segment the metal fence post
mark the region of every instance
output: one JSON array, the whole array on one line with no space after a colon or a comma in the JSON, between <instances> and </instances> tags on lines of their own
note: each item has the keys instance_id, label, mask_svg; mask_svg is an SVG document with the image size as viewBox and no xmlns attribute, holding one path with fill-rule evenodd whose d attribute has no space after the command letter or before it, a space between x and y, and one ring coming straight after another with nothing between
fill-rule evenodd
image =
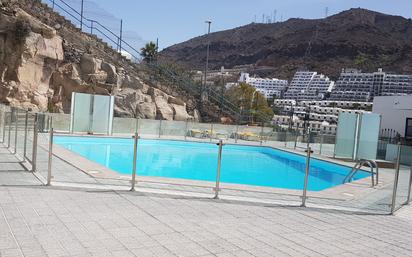
<instances>
[{"instance_id":1,"label":"metal fence post","mask_svg":"<svg viewBox=\"0 0 412 257\"><path fill-rule=\"evenodd\" d=\"M411 164L410 171L410 175L408 188L408 192L406 204L410 204L409 203L411 200L411 196L412 180L412 162Z\"/></svg>"},{"instance_id":2,"label":"metal fence post","mask_svg":"<svg viewBox=\"0 0 412 257\"><path fill-rule=\"evenodd\" d=\"M319 155L323 154L322 153L322 151L324 140L324 136L321 132L320 136L321 138L320 137L320 142Z\"/></svg>"},{"instance_id":3,"label":"metal fence post","mask_svg":"<svg viewBox=\"0 0 412 257\"><path fill-rule=\"evenodd\" d=\"M24 134L24 139L23 154L23 158L25 161L27 150L27 143L28 127L28 111L26 111L25 116Z\"/></svg>"},{"instance_id":4,"label":"metal fence post","mask_svg":"<svg viewBox=\"0 0 412 257\"><path fill-rule=\"evenodd\" d=\"M187 140L188 126L188 120L187 118L185 124L184 138L185 142Z\"/></svg>"},{"instance_id":5,"label":"metal fence post","mask_svg":"<svg viewBox=\"0 0 412 257\"><path fill-rule=\"evenodd\" d=\"M161 138L162 122L162 120L160 120L159 125L159 129L158 138Z\"/></svg>"},{"instance_id":6,"label":"metal fence post","mask_svg":"<svg viewBox=\"0 0 412 257\"><path fill-rule=\"evenodd\" d=\"M134 138L134 144L133 161L132 179L131 182L131 190L129 191L135 191L136 177L137 158L138 138L139 139L138 133L135 133Z\"/></svg>"},{"instance_id":7,"label":"metal fence post","mask_svg":"<svg viewBox=\"0 0 412 257\"><path fill-rule=\"evenodd\" d=\"M262 123L262 126L260 136L260 144L262 147L263 143L263 139L264 127L264 123Z\"/></svg>"},{"instance_id":8,"label":"metal fence post","mask_svg":"<svg viewBox=\"0 0 412 257\"><path fill-rule=\"evenodd\" d=\"M214 189L215 191L214 199L218 199L219 198L220 184L221 166L222 153L223 147L223 140L219 140L219 142L217 145L219 146L218 155L217 172L216 181L216 185Z\"/></svg>"},{"instance_id":9,"label":"metal fence post","mask_svg":"<svg viewBox=\"0 0 412 257\"><path fill-rule=\"evenodd\" d=\"M401 149L401 145L402 144L398 143L398 149L397 154L398 152L396 163L395 176L394 181L392 198L391 205L391 210L390 214L392 214L395 212L396 208L396 204L397 190L399 178L400 167Z\"/></svg>"},{"instance_id":10,"label":"metal fence post","mask_svg":"<svg viewBox=\"0 0 412 257\"><path fill-rule=\"evenodd\" d=\"M211 124L209 138L211 143L212 142L212 138L213 134L214 125L212 122Z\"/></svg>"},{"instance_id":11,"label":"metal fence post","mask_svg":"<svg viewBox=\"0 0 412 257\"><path fill-rule=\"evenodd\" d=\"M307 152L306 163L305 173L304 186L303 191L302 202L301 207L306 207L307 191L309 175L310 167L310 160L312 151L310 147L308 147L306 151Z\"/></svg>"},{"instance_id":12,"label":"metal fence post","mask_svg":"<svg viewBox=\"0 0 412 257\"><path fill-rule=\"evenodd\" d=\"M0 115L0 124L2 131L3 137L1 143L4 143L4 112L5 114L4 110L4 106L1 106Z\"/></svg>"},{"instance_id":13,"label":"metal fence post","mask_svg":"<svg viewBox=\"0 0 412 257\"><path fill-rule=\"evenodd\" d=\"M299 135L299 131L296 131L295 136L294 146L294 150L296 150L297 146L298 137Z\"/></svg>"},{"instance_id":14,"label":"metal fence post","mask_svg":"<svg viewBox=\"0 0 412 257\"><path fill-rule=\"evenodd\" d=\"M14 134L15 138L15 145L13 154L17 154L17 148L18 132L18 109L16 109L15 116L16 120L15 121L15 136Z\"/></svg>"},{"instance_id":15,"label":"metal fence post","mask_svg":"<svg viewBox=\"0 0 412 257\"><path fill-rule=\"evenodd\" d=\"M50 119L49 137L49 145L48 162L48 167L47 184L45 185L49 186L51 185L52 173L51 169L52 169L53 148L53 139L54 131L52 125L52 119Z\"/></svg>"},{"instance_id":16,"label":"metal fence post","mask_svg":"<svg viewBox=\"0 0 412 257\"><path fill-rule=\"evenodd\" d=\"M10 113L8 128L8 141L7 148L10 148L11 142L11 127L12 123L13 109L12 109Z\"/></svg>"},{"instance_id":17,"label":"metal fence post","mask_svg":"<svg viewBox=\"0 0 412 257\"><path fill-rule=\"evenodd\" d=\"M135 133L139 133L139 118L136 118L135 131Z\"/></svg>"},{"instance_id":18,"label":"metal fence post","mask_svg":"<svg viewBox=\"0 0 412 257\"><path fill-rule=\"evenodd\" d=\"M235 138L235 142L236 144L238 140L238 136L239 126L237 123L236 127Z\"/></svg>"},{"instance_id":19,"label":"metal fence post","mask_svg":"<svg viewBox=\"0 0 412 257\"><path fill-rule=\"evenodd\" d=\"M3 114L4 114L2 118L2 142L4 145L5 141L5 136L6 124L7 112L4 111Z\"/></svg>"},{"instance_id":20,"label":"metal fence post","mask_svg":"<svg viewBox=\"0 0 412 257\"><path fill-rule=\"evenodd\" d=\"M37 149L38 125L38 115L36 112L34 120L33 141L32 159L32 172L36 172L36 165L37 153Z\"/></svg>"},{"instance_id":21,"label":"metal fence post","mask_svg":"<svg viewBox=\"0 0 412 257\"><path fill-rule=\"evenodd\" d=\"M83 22L84 6L84 0L81 0L81 6L80 17L81 15L80 20L80 30L84 29L83 28Z\"/></svg>"}]
</instances>

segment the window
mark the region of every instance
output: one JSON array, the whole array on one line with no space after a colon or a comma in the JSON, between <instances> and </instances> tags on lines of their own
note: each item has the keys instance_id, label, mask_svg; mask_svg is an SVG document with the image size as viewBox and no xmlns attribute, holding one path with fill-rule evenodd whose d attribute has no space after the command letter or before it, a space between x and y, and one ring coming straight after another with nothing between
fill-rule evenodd
<instances>
[{"instance_id":1,"label":"window","mask_svg":"<svg viewBox=\"0 0 412 257\"><path fill-rule=\"evenodd\" d=\"M412 139L412 118L407 118L406 121L406 130L405 135L406 139Z\"/></svg>"}]
</instances>

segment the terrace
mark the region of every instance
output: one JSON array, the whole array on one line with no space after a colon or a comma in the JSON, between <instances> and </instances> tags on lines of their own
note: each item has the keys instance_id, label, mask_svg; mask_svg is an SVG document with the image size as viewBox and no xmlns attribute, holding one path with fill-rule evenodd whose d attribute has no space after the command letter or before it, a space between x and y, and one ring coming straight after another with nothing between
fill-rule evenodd
<instances>
[{"instance_id":1,"label":"terrace","mask_svg":"<svg viewBox=\"0 0 412 257\"><path fill-rule=\"evenodd\" d=\"M115 117L113 121L113 135L100 135L70 134L70 115L33 113L1 106L0 138L2 142L0 149L0 256L254 256L274 256L371 255L375 254L406 256L412 252L412 239L407 236L412 228L411 209L408 205L395 213L399 208L409 203L410 167L406 165L379 170L379 182L372 188L370 176L320 191L281 188L231 183L183 179L144 175L139 165L135 177L123 174L72 151L58 142L63 137L78 137L87 139L120 140L127 141L133 153L133 141L141 146L145 141L190 143L211 147L217 159L207 163L214 176L218 166L218 147L214 144L223 139L223 160L227 159L229 147L254 147L268 152L277 151L304 161L307 154L303 151L310 147L315 152L308 158L314 163L322 160L348 166L354 163L332 158L336 155L335 136L301 134L291 131L278 131L268 126L258 127L184 122L131 119ZM98 154L108 150L101 145L93 150ZM163 159L156 159L147 164L155 166ZM222 178L229 170L222 166ZM140 138L136 141L131 137L137 132ZM399 155L399 163L409 157ZM127 162L127 156L123 156L120 161ZM408 146L402 146L404 155ZM141 155L136 155L139 164Z\"/></svg>"}]
</instances>

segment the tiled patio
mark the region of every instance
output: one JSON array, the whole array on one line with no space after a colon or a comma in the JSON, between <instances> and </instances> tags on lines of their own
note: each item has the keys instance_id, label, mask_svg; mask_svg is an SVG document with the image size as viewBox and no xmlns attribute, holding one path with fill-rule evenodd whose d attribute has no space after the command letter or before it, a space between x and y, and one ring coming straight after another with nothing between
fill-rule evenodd
<instances>
[{"instance_id":1,"label":"tiled patio","mask_svg":"<svg viewBox=\"0 0 412 257\"><path fill-rule=\"evenodd\" d=\"M24 170L15 157L2 147L0 154L0 257L25 256L41 257L48 256L183 256L412 256L412 207L405 207L394 216L384 215L363 215L312 208L286 207L264 204L256 204L199 198L136 192L59 187L46 187L32 174Z\"/></svg>"}]
</instances>

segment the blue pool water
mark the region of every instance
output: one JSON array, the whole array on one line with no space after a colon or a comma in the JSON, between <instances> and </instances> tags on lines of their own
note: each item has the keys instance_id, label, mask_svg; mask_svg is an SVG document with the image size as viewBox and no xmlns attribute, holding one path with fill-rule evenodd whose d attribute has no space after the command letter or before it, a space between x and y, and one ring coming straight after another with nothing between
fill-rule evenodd
<instances>
[{"instance_id":1,"label":"blue pool water","mask_svg":"<svg viewBox=\"0 0 412 257\"><path fill-rule=\"evenodd\" d=\"M305 165L305 157L271 148L233 145L225 145L223 149L221 175L221 182L290 189L303 189ZM141 176L148 176L210 181L215 181L216 175L218 146L214 144L174 141L152 140L139 140L138 148L137 173ZM107 167L122 174L131 174L133 155L133 139L86 137L56 136L55 143L84 157ZM345 176L350 172L351 168L320 160L312 159L311 163L308 190L319 191L341 184ZM358 172L354 179L361 179L370 175L365 172Z\"/></svg>"}]
</instances>

